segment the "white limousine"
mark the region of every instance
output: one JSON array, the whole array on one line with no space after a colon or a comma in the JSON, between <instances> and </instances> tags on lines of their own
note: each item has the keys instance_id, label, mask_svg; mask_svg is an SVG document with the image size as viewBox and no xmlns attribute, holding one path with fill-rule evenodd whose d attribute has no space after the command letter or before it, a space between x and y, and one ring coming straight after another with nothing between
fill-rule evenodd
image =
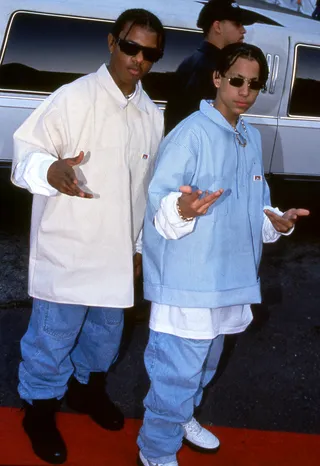
<instances>
[{"instance_id":1,"label":"white limousine","mask_svg":"<svg viewBox=\"0 0 320 466\"><path fill-rule=\"evenodd\" d=\"M164 58L155 64L150 74L145 78L144 88L160 107L164 108L172 74L184 57L192 53L202 41L202 35L195 25L202 4L194 0L175 0L168 3L161 0L133 0L96 0L92 2L77 0L0 0L0 163L2 167L9 165L12 157L12 135L16 129L47 95L62 85L97 69L101 63L108 61L107 35L113 22L123 10L134 6L148 9L159 16L166 28L167 42ZM262 135L265 172L273 177L304 180L320 180L320 22L284 13L248 8L260 14L260 22L248 27L246 41L260 46L266 55L270 69L270 76L265 93L261 93L254 106L246 116L251 123L258 127Z\"/></svg>"}]
</instances>

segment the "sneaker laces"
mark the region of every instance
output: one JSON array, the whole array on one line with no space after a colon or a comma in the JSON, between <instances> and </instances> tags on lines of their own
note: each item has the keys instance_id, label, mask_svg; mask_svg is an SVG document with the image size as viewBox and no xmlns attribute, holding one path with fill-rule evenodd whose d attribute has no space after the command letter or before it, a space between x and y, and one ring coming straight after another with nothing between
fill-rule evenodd
<instances>
[{"instance_id":1,"label":"sneaker laces","mask_svg":"<svg viewBox=\"0 0 320 466\"><path fill-rule=\"evenodd\" d=\"M188 434L189 433L198 435L202 430L202 429L201 425L197 422L195 418L192 418L188 423L184 424L183 425Z\"/></svg>"}]
</instances>

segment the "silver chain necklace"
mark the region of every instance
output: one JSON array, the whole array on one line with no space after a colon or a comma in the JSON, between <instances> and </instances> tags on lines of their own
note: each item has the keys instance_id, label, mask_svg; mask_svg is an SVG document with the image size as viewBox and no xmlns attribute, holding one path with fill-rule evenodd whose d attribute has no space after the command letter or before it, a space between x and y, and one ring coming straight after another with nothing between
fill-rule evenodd
<instances>
[{"instance_id":1,"label":"silver chain necklace","mask_svg":"<svg viewBox=\"0 0 320 466\"><path fill-rule=\"evenodd\" d=\"M243 137L239 131L237 130L236 125L234 126L232 126L234 130L236 139L241 147L246 147L247 143L247 139ZM242 118L240 116L239 118L240 122L246 136L247 138L248 136L248 135L245 124ZM215 107L214 102L210 102L210 104L214 109Z\"/></svg>"},{"instance_id":2,"label":"silver chain necklace","mask_svg":"<svg viewBox=\"0 0 320 466\"><path fill-rule=\"evenodd\" d=\"M246 139L248 136L245 124L242 118L240 116L239 118L240 122L246 136L246 138L245 139L237 129L236 126L234 127L233 128L235 132L236 139L241 147L246 147L247 143L247 139Z\"/></svg>"}]
</instances>

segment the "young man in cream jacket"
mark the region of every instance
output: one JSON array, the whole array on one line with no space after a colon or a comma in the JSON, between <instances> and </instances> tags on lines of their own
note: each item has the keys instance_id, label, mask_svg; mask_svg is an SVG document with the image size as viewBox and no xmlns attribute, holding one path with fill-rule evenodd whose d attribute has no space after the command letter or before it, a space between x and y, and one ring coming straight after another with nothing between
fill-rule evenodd
<instances>
[{"instance_id":1,"label":"young man in cream jacket","mask_svg":"<svg viewBox=\"0 0 320 466\"><path fill-rule=\"evenodd\" d=\"M142 89L140 80L163 55L164 43L164 30L158 18L146 10L134 9L126 11L118 18L108 39L111 56L109 66L102 65L98 71L59 89L42 103L14 134L15 151L12 172L12 182L34 194L33 202L29 272L29 294L34 298L32 313L28 329L21 342L22 359L19 370L19 393L25 404L24 428L37 455L49 463L60 464L66 461L67 449L55 423L55 412L69 385L67 401L71 408L90 415L103 428L114 430L121 429L124 421L122 413L109 399L105 391L105 374L117 356L123 327L123 309L133 306L134 276L141 268L141 254L136 245L143 223L148 185L155 155L163 133L163 117L159 110Z\"/></svg>"}]
</instances>

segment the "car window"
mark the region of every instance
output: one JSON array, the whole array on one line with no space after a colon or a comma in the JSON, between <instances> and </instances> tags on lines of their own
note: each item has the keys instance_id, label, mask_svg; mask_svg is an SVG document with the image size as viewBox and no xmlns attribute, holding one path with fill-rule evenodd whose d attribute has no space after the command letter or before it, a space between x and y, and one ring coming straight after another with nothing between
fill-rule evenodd
<instances>
[{"instance_id":1,"label":"car window","mask_svg":"<svg viewBox=\"0 0 320 466\"><path fill-rule=\"evenodd\" d=\"M0 67L0 89L5 90L49 94L62 85L70 82L79 77L97 70L101 64L109 61L109 55L107 38L112 26L113 21L71 17L23 12L17 12L12 17L4 49L1 54ZM163 59L154 65L151 72L145 78L143 84L150 97L159 101L166 101L170 85L171 75L185 56L190 55L198 46L202 38L198 31L182 30L166 28L166 49Z\"/></svg>"},{"instance_id":2,"label":"car window","mask_svg":"<svg viewBox=\"0 0 320 466\"><path fill-rule=\"evenodd\" d=\"M156 63L149 74L145 76L143 83L145 90L153 100L166 102L171 89L172 81L172 75L184 58L192 54L199 46L202 41L202 35L197 31L173 29L166 29L166 45L163 59Z\"/></svg>"},{"instance_id":3,"label":"car window","mask_svg":"<svg viewBox=\"0 0 320 466\"><path fill-rule=\"evenodd\" d=\"M109 58L107 39L112 23L103 21L86 20L38 14L16 13L13 18L9 31L7 43L1 62L0 73L0 88L30 92L50 93L62 85L68 83L81 76L97 70L100 65Z\"/></svg>"},{"instance_id":4,"label":"car window","mask_svg":"<svg viewBox=\"0 0 320 466\"><path fill-rule=\"evenodd\" d=\"M288 112L290 116L320 117L320 47L314 46L298 45L296 48L296 64L292 92Z\"/></svg>"}]
</instances>

